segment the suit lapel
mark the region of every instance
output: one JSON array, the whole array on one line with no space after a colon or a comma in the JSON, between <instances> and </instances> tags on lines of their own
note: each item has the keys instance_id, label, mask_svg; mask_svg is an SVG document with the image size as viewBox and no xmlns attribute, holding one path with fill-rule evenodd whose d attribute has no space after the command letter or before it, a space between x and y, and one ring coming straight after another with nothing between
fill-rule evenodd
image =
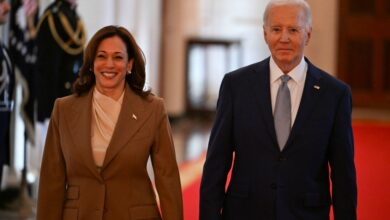
<instances>
[{"instance_id":1,"label":"suit lapel","mask_svg":"<svg viewBox=\"0 0 390 220\"><path fill-rule=\"evenodd\" d=\"M115 157L126 145L133 137L142 126L149 117L152 111L145 106L145 101L131 90L129 86L126 86L125 94L123 100L121 111L119 115L117 123L109 145L106 154L103 165L102 170L103 171Z\"/></svg>"},{"instance_id":2,"label":"suit lapel","mask_svg":"<svg viewBox=\"0 0 390 220\"><path fill-rule=\"evenodd\" d=\"M260 106L260 111L269 135L277 147L277 142L274 124L273 117L271 100L270 87L270 72L269 65L270 57L259 64L256 68L256 73L251 75L251 78L249 78L250 84L253 90L255 99L258 100L254 103L260 103L259 108ZM274 150L277 149L273 146L269 146Z\"/></svg>"},{"instance_id":3,"label":"suit lapel","mask_svg":"<svg viewBox=\"0 0 390 220\"><path fill-rule=\"evenodd\" d=\"M321 93L325 89L320 80L320 75L313 65L306 59L307 64L308 62L308 68L304 88L302 96L297 115L288 140L286 144L287 149L289 145L302 128L304 124L307 120L313 108L316 104Z\"/></svg>"},{"instance_id":4,"label":"suit lapel","mask_svg":"<svg viewBox=\"0 0 390 220\"><path fill-rule=\"evenodd\" d=\"M274 143L274 146L270 146L274 149L279 150L277 142L276 134L274 124L272 109L271 97L270 90L270 74L269 63L270 57L259 64L256 69L256 74L252 74L249 82L254 92L254 96L260 103L261 113L266 127L270 136ZM320 79L320 75L314 66L305 58L305 59L308 64L308 69L301 101L297 115L288 140L286 144L286 150L296 135L302 128L308 116L316 104L321 93L325 89L325 85L322 85Z\"/></svg>"},{"instance_id":5,"label":"suit lapel","mask_svg":"<svg viewBox=\"0 0 390 220\"><path fill-rule=\"evenodd\" d=\"M92 105L92 101L93 89L91 89L89 93L83 96L76 98L74 103L66 118L68 123L68 128L71 134L72 139L75 147L80 153L82 160L86 166L97 178L101 179L97 169L92 155L91 140L91 121Z\"/></svg>"}]
</instances>

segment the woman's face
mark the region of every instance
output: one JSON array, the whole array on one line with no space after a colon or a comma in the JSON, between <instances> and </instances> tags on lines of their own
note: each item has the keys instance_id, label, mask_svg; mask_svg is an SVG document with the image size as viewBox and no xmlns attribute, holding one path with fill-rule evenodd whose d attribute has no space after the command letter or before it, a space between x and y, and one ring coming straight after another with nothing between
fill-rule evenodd
<instances>
[{"instance_id":1,"label":"woman's face","mask_svg":"<svg viewBox=\"0 0 390 220\"><path fill-rule=\"evenodd\" d=\"M94 59L93 68L96 80L96 87L98 91L105 95L109 96L117 100L120 96L125 86L125 78L127 73L131 71L133 64L133 59L129 60L125 43L123 42L121 38L117 36L113 36L102 40L97 49L96 55Z\"/></svg>"}]
</instances>

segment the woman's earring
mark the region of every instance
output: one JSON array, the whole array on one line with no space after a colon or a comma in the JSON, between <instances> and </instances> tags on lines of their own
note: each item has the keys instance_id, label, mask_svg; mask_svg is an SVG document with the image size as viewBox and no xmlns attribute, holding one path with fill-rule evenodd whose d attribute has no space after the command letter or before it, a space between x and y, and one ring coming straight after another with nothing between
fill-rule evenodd
<instances>
[{"instance_id":1,"label":"woman's earring","mask_svg":"<svg viewBox=\"0 0 390 220\"><path fill-rule=\"evenodd\" d=\"M127 75L130 75L131 74L131 70L129 70L128 72L127 70Z\"/></svg>"}]
</instances>

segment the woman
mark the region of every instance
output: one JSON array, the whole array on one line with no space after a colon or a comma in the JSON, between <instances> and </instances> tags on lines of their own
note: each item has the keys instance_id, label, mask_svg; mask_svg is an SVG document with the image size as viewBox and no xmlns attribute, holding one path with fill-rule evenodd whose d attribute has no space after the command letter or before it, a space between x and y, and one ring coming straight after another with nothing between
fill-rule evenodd
<instances>
[{"instance_id":1,"label":"woman","mask_svg":"<svg viewBox=\"0 0 390 220\"><path fill-rule=\"evenodd\" d=\"M41 170L38 200L37 220L69 219L88 220L105 219L109 220L152 219L179 220L183 219L181 189L179 176L168 118L162 100L144 89L145 79L145 64L142 52L130 33L122 27L108 26L98 31L92 38L85 51L84 60L79 77L74 85L75 95L57 99L52 114L46 141ZM145 166L150 156L155 174L155 183L160 200L161 216L154 191Z\"/></svg>"}]
</instances>

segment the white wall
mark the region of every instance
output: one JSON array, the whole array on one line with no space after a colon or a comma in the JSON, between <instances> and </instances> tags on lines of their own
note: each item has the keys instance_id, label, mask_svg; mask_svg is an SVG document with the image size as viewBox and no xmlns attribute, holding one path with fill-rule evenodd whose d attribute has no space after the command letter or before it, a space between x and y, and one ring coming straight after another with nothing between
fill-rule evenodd
<instances>
[{"instance_id":1,"label":"white wall","mask_svg":"<svg viewBox=\"0 0 390 220\"><path fill-rule=\"evenodd\" d=\"M313 0L307 0L311 6L313 17L313 30L311 40L305 52L309 59L316 65L331 74L335 75L337 68L337 63L338 21L338 6L339 2L336 0L321 1Z\"/></svg>"}]
</instances>

